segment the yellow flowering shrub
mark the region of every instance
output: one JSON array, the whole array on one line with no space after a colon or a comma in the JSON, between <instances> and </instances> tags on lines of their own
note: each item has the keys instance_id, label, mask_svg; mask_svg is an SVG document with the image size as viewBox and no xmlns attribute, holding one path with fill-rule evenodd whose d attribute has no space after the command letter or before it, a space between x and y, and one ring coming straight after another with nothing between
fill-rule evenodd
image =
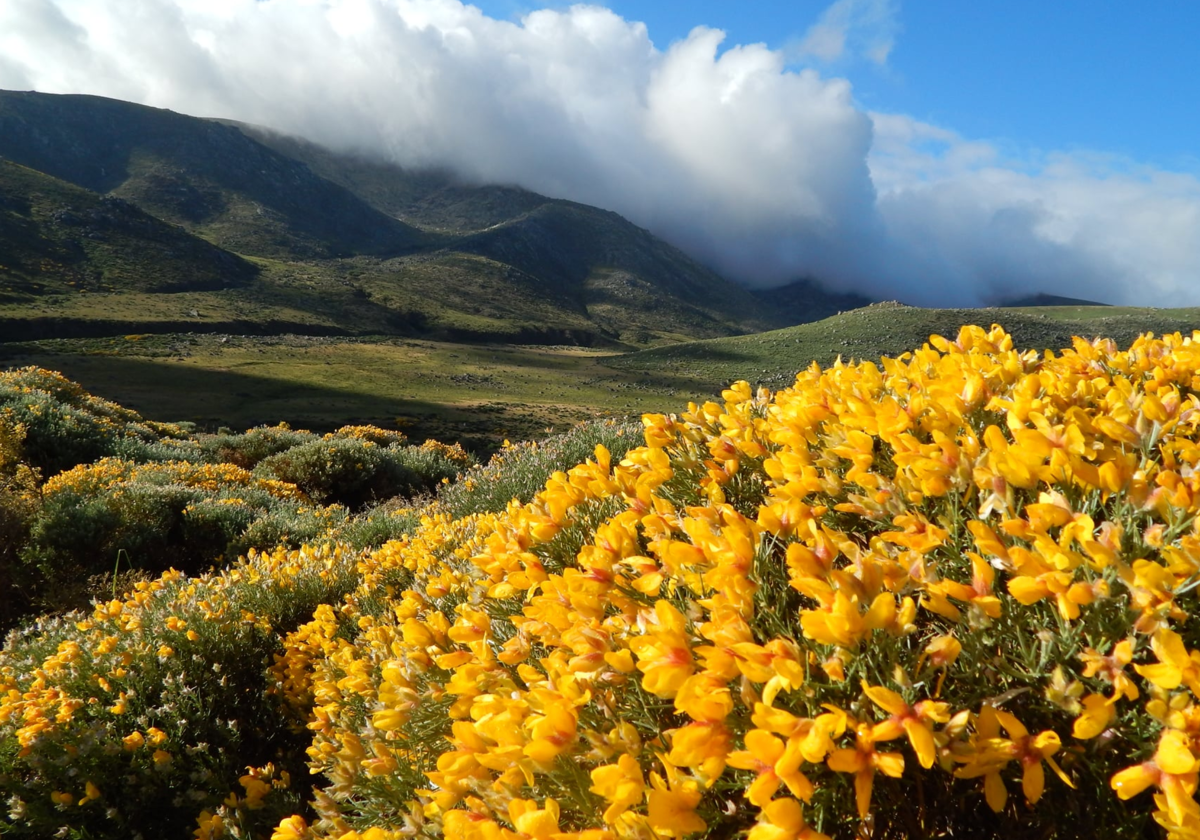
<instances>
[{"instance_id":1,"label":"yellow flowering shrub","mask_svg":"<svg viewBox=\"0 0 1200 840\"><path fill-rule=\"evenodd\" d=\"M443 479L450 480L474 461L460 446L449 446L430 441L421 446L379 445L367 438L330 436L299 445L266 458L255 467L255 474L293 483L316 501L327 504L337 503L356 510L399 496L409 496L431 491Z\"/></svg>"},{"instance_id":2,"label":"yellow flowering shrub","mask_svg":"<svg viewBox=\"0 0 1200 840\"><path fill-rule=\"evenodd\" d=\"M5 633L28 607L28 583L18 562L20 548L26 541L30 525L40 506L39 473L25 462L23 452L26 428L14 419L13 412L0 408L0 601L8 606L0 613L0 633Z\"/></svg>"},{"instance_id":3,"label":"yellow flowering shrub","mask_svg":"<svg viewBox=\"0 0 1200 840\"><path fill-rule=\"evenodd\" d=\"M80 465L51 477L41 489L39 509L31 521L28 538L21 552L32 594L52 609L86 604L100 586L106 589L118 565L147 574L157 574L171 567L193 573L234 558L252 547L271 547L283 542L293 546L322 536L349 517L345 508L316 506L292 484L259 476L235 465L176 462L140 464L121 459L105 458L93 464Z\"/></svg>"},{"instance_id":4,"label":"yellow flowering shrub","mask_svg":"<svg viewBox=\"0 0 1200 840\"><path fill-rule=\"evenodd\" d=\"M615 457L601 445L586 462L553 474L531 501L429 506L410 534L363 554L344 545L251 555L221 575L165 577L83 616L43 620L11 637L0 658L0 833L41 838L65 826L79 836L176 836L329 840L645 840L695 836L779 840L865 837L1200 838L1200 635L1192 622L1200 579L1200 335L1143 336L1125 351L1102 339L1058 353L1018 352L1004 331L969 328L896 359L810 368L774 395L737 382L716 401L642 419L644 444Z\"/></svg>"},{"instance_id":5,"label":"yellow flowering shrub","mask_svg":"<svg viewBox=\"0 0 1200 840\"><path fill-rule=\"evenodd\" d=\"M179 425L146 421L136 412L88 393L83 387L56 372L33 367L0 371L0 409L25 428L22 459L46 478L60 471L107 456L122 456L140 460L193 459L199 450Z\"/></svg>"},{"instance_id":6,"label":"yellow flowering shrub","mask_svg":"<svg viewBox=\"0 0 1200 840\"><path fill-rule=\"evenodd\" d=\"M1200 649L1191 617L1199 574L1200 336L1141 337L1127 352L1102 339L1054 355L1017 351L1001 329L968 328L895 360L809 369L774 396L739 383L724 391L724 404L692 405L684 415L643 417L645 442L616 463L602 446L588 462L553 476L533 502L457 519L440 514L360 562L361 586L292 634L274 670L277 688L311 733L310 765L324 784L314 798L315 820L297 814L280 823L273 838L444 837L453 840L746 836L753 840L834 837L1143 837L1158 823L1169 837L1199 837Z\"/></svg>"},{"instance_id":7,"label":"yellow flowering shrub","mask_svg":"<svg viewBox=\"0 0 1200 840\"><path fill-rule=\"evenodd\" d=\"M220 573L189 578L174 570L153 581L139 583L128 597L96 603L90 613L45 618L11 635L0 657L0 803L0 835L44 839L66 825L78 837L185 837L197 827L197 814L210 836L266 837L279 821L303 806L304 752L305 740L296 733L268 675L284 635L311 617L320 604L339 600L354 584L357 553L335 546L309 546L250 554Z\"/></svg>"},{"instance_id":8,"label":"yellow flowering shrub","mask_svg":"<svg viewBox=\"0 0 1200 840\"><path fill-rule=\"evenodd\" d=\"M325 439L348 438L363 440L382 446L406 444L408 438L403 432L392 430L387 430L371 425L347 425L341 427L334 432L325 435Z\"/></svg>"}]
</instances>

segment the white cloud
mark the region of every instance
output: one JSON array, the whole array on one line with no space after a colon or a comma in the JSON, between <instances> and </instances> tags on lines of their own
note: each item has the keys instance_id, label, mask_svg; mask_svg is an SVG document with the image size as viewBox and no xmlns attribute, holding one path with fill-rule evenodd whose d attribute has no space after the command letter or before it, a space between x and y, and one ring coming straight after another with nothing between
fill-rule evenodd
<instances>
[{"instance_id":1,"label":"white cloud","mask_svg":"<svg viewBox=\"0 0 1200 840\"><path fill-rule=\"evenodd\" d=\"M879 191L878 209L884 220L902 280L922 302L975 304L1038 291L1115 303L1168 306L1200 303L1200 180L1191 174L1164 172L1114 156L1080 153L1051 155L1040 161L1011 160L990 144L964 140L952 132L896 115L874 115L875 143L870 158L872 177Z\"/></svg>"},{"instance_id":2,"label":"white cloud","mask_svg":"<svg viewBox=\"0 0 1200 840\"><path fill-rule=\"evenodd\" d=\"M701 27L663 52L655 49L644 26L592 5L534 12L518 23L495 20L456 0L6 0L0 8L0 87L113 96L198 115L236 118L304 136L337 148L367 151L408 166L447 165L478 181L507 183L612 209L657 232L735 279L766 285L806 276L884 296L931 304L975 304L1013 293L1044 291L1127 303L1200 304L1200 184L1194 176L1139 168L1126 161L1076 154L1029 162L1013 152L899 115L867 114L855 104L848 81L790 67L787 54L758 45L722 48L723 33ZM840 32L840 48L884 58L896 30L892 3L838 0L816 24Z\"/></svg>"},{"instance_id":3,"label":"white cloud","mask_svg":"<svg viewBox=\"0 0 1200 840\"><path fill-rule=\"evenodd\" d=\"M790 50L796 58L813 57L826 63L845 58L848 52L859 53L878 65L885 65L893 47L898 28L896 3L892 0L835 0Z\"/></svg>"}]
</instances>

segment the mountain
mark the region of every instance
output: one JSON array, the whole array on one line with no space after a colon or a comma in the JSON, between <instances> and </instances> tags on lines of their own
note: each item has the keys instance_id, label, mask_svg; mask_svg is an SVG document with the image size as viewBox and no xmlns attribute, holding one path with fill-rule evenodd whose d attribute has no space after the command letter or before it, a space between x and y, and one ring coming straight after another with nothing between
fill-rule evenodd
<instances>
[{"instance_id":1,"label":"mountain","mask_svg":"<svg viewBox=\"0 0 1200 840\"><path fill-rule=\"evenodd\" d=\"M104 320L119 330L122 308L138 313L139 327L212 330L235 321L247 332L269 332L280 325L328 333L419 335L438 338L637 346L745 333L821 316L844 306L811 283L788 305L733 284L617 214L507 186L463 183L445 171L410 171L231 121L204 119L100 97L0 91L0 158L5 159L5 230L0 252L0 283L25 295L52 296L56 331L97 335L94 303L77 295L80 287L108 292ZM27 260L39 249L61 255L55 264L84 278L53 283L34 280ZM177 294L174 305L146 295Z\"/></svg>"},{"instance_id":2,"label":"mountain","mask_svg":"<svg viewBox=\"0 0 1200 840\"><path fill-rule=\"evenodd\" d=\"M814 281L807 279L800 279L789 284L769 289L756 290L752 293L762 305L775 314L778 322L787 326L815 322L848 311L869 306L873 300L857 293L836 293L828 291Z\"/></svg>"},{"instance_id":3,"label":"mountain","mask_svg":"<svg viewBox=\"0 0 1200 840\"><path fill-rule=\"evenodd\" d=\"M163 220L182 225L221 246L250 256L331 257L360 253L391 254L409 252L425 244L425 237L409 226L376 210L350 192L314 175L306 166L255 142L233 126L115 100L86 96L56 96L34 93L0 92L0 156L94 191L128 199Z\"/></svg>"},{"instance_id":4,"label":"mountain","mask_svg":"<svg viewBox=\"0 0 1200 840\"><path fill-rule=\"evenodd\" d=\"M639 344L656 331L677 333L671 337L724 335L779 326L793 321L780 321L771 305L764 306L750 291L728 281L690 258L686 254L613 212L565 200L548 198L515 186L465 184L444 170L415 171L349 154L337 154L318 145L251 126L241 126L246 133L283 154L305 162L315 172L363 197L371 205L432 235L448 237L441 252L474 254L515 269L523 276L542 280L542 293L585 315L607 335L626 334Z\"/></svg>"},{"instance_id":5,"label":"mountain","mask_svg":"<svg viewBox=\"0 0 1200 840\"><path fill-rule=\"evenodd\" d=\"M132 202L112 196L102 196L7 160L0 160L0 271L0 302L11 302L52 293L125 290L149 292L209 291L246 285L256 276L258 269L244 259L144 212Z\"/></svg>"}]
</instances>

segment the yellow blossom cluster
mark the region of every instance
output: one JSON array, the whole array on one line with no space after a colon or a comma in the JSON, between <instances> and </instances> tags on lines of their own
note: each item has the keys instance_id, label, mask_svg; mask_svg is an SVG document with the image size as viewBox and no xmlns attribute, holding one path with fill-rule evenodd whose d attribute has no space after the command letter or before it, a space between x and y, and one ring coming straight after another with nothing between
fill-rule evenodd
<instances>
[{"instance_id":1,"label":"yellow blossom cluster","mask_svg":"<svg viewBox=\"0 0 1200 840\"><path fill-rule=\"evenodd\" d=\"M428 439L419 447L422 452L440 456L457 465L467 467L473 463L473 458L459 443L448 444L432 439Z\"/></svg>"},{"instance_id":2,"label":"yellow blossom cluster","mask_svg":"<svg viewBox=\"0 0 1200 840\"><path fill-rule=\"evenodd\" d=\"M342 604L325 606L291 636L275 668L276 685L311 731L310 768L324 779L311 825L296 814L277 826L274 839L424 836L460 840L641 839L744 833L752 840L864 836L1006 836L1034 824L1040 836L1143 836L1148 814L1173 838L1200 838L1200 643L1190 619L1200 567L1197 495L1200 491L1200 336L1143 337L1122 353L1111 341L1081 341L1060 354L1017 351L1003 330L972 328L895 359L804 370L792 387L772 395L740 383L680 416L646 415L644 444L616 462L599 446L593 460L552 477L533 502L460 519L434 513L409 537L386 545L360 562L361 585Z\"/></svg>"},{"instance_id":3,"label":"yellow blossom cluster","mask_svg":"<svg viewBox=\"0 0 1200 840\"><path fill-rule=\"evenodd\" d=\"M642 419L645 444L615 457L601 445L586 462L552 476L537 495L496 512L469 499L430 505L410 535L363 554L343 544L250 554L222 573L189 578L173 571L85 614L44 618L12 635L0 656L0 788L9 809L0 831L37 838L62 825L84 837L189 830L198 838L298 840L638 840L709 835L765 840L926 836L1112 838L1200 838L1200 625L1191 624L1200 582L1200 335L1144 336L1124 351L1101 339L1058 353L1019 352L1001 329L969 328L896 359L808 369L775 395L735 383L716 401ZM147 478L235 490L260 480L228 467L100 461L47 488L117 487L129 470L162 470ZM306 807L295 779L306 761L317 787ZM497 474L479 492L508 484Z\"/></svg>"},{"instance_id":4,"label":"yellow blossom cluster","mask_svg":"<svg viewBox=\"0 0 1200 840\"><path fill-rule=\"evenodd\" d=\"M10 395L24 395L28 397L47 397L80 410L118 434L133 434L149 439L162 437L179 438L185 437L185 431L178 425L145 420L137 412L89 393L80 385L55 371L31 366L0 371L0 392ZM42 409L36 402L26 408L36 413Z\"/></svg>"},{"instance_id":5,"label":"yellow blossom cluster","mask_svg":"<svg viewBox=\"0 0 1200 840\"><path fill-rule=\"evenodd\" d=\"M47 826L70 824L91 836L178 836L205 809L208 829L222 825L231 831L260 817L265 798L290 788L288 769L269 764L247 767L247 755L281 752L273 740L287 725L267 678L272 651L298 616L310 616L319 603L338 599L352 587L358 552L335 545L252 552L225 571L190 578L176 571L136 584L130 596L96 603L90 613L42 619L10 637L0 659L0 740L11 763L0 778L15 822L4 827L16 836L45 836ZM299 804L290 793L283 816ZM268 818L273 826L282 816L277 808ZM229 783L241 785L230 794Z\"/></svg>"},{"instance_id":6,"label":"yellow blossom cluster","mask_svg":"<svg viewBox=\"0 0 1200 840\"><path fill-rule=\"evenodd\" d=\"M325 439L349 438L362 440L378 445L385 446L394 444L398 446L407 442L407 436L402 432L383 429L372 425L348 425L341 427L335 431L324 435Z\"/></svg>"},{"instance_id":7,"label":"yellow blossom cluster","mask_svg":"<svg viewBox=\"0 0 1200 840\"><path fill-rule=\"evenodd\" d=\"M88 496L95 496L115 486L139 483L150 484L172 484L215 492L241 488L261 490L276 498L302 500L305 496L291 483L258 477L246 469L227 463L212 464L181 461L141 464L117 458L104 458L94 463L82 464L53 476L44 485L43 492L48 495L70 492Z\"/></svg>"}]
</instances>

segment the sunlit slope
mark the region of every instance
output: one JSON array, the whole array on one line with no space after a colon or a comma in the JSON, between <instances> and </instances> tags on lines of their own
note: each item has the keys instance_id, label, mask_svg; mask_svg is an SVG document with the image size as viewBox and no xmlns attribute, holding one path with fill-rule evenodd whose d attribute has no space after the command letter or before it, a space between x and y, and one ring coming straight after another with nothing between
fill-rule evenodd
<instances>
[{"instance_id":1,"label":"sunlit slope","mask_svg":"<svg viewBox=\"0 0 1200 840\"><path fill-rule=\"evenodd\" d=\"M610 363L619 369L686 378L691 381L716 383L744 379L774 387L790 384L797 370L804 369L815 361L826 366L839 357L845 360L894 356L920 346L933 334L953 337L964 324L999 324L1012 335L1016 346L1025 349L1059 349L1071 346L1071 336L1095 337L1103 334L1124 347L1143 332L1160 334L1200 329L1200 309L1166 309L1096 306L1080 306L968 309L924 309L886 302L848 312L817 322L758 334L686 343L636 352L613 358Z\"/></svg>"}]
</instances>

